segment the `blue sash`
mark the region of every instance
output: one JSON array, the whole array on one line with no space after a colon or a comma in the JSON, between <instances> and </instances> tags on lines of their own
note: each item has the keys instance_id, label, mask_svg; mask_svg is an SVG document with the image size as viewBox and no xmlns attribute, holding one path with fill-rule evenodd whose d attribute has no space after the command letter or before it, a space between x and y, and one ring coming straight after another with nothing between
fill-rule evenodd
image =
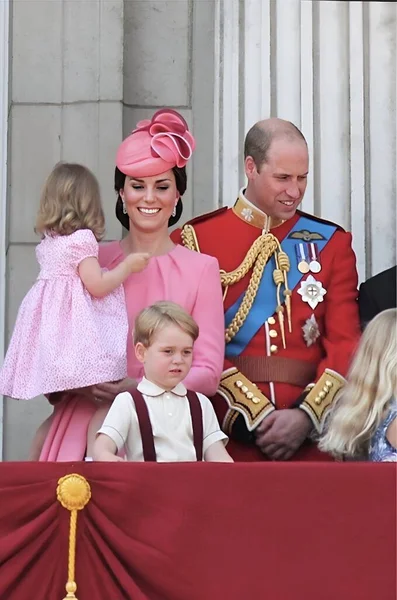
<instances>
[{"instance_id":1,"label":"blue sash","mask_svg":"<svg viewBox=\"0 0 397 600\"><path fill-rule=\"evenodd\" d=\"M257 293L252 307L244 323L236 335L226 346L226 358L240 355L254 336L270 316L274 315L277 305L276 290L273 278L273 272L276 267L273 255L265 267ZM317 247L320 253L338 228L333 225L301 216L281 244L283 250L290 258L290 270L288 274L288 282L291 292L304 276L298 271L295 250L295 246L304 240L291 238L291 234L297 231L312 231L314 223L316 232L320 234L323 239L315 239ZM225 313L225 326L228 327L239 309L245 293L245 291Z\"/></svg>"}]
</instances>

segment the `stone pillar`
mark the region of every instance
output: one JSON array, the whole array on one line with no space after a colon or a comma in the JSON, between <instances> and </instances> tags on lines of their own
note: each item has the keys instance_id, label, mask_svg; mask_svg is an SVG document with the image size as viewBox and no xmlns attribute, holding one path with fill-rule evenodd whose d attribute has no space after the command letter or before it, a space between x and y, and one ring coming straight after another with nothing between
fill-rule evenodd
<instances>
[{"instance_id":1,"label":"stone pillar","mask_svg":"<svg viewBox=\"0 0 397 600\"><path fill-rule=\"evenodd\" d=\"M42 184L55 163L61 160L80 162L88 166L99 179L106 218L108 239L120 238L121 229L114 215L115 195L113 191L114 160L116 149L122 138L123 52L123 0L68 0L45 2L37 0L14 1L12 19L12 94L11 119L9 245L7 260L7 335L11 334L18 308L23 297L36 278L38 270L34 252L38 239L33 230ZM41 403L7 400L5 406L5 458L15 460L25 458L36 427L51 410L45 399Z\"/></svg>"}]
</instances>

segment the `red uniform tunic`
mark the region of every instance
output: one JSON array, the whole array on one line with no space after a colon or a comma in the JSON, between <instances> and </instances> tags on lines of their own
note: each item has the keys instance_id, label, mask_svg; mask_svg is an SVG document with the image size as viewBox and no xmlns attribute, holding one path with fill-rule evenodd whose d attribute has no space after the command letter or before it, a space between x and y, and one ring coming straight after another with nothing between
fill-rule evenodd
<instances>
[{"instance_id":1,"label":"red uniform tunic","mask_svg":"<svg viewBox=\"0 0 397 600\"><path fill-rule=\"evenodd\" d=\"M313 310L298 292L300 283L293 289L291 297L292 319L292 334L288 330L287 321L285 317L285 329L286 349L283 348L277 314L268 320L267 334L264 326L260 327L238 358L225 359L225 374L237 359L239 373L245 373L240 361L248 357L268 357L275 363L274 358L291 359L291 368L298 372L288 382L282 381L284 376L277 377L272 363L272 377L282 380L273 380L273 390L269 382L250 379L273 403L276 410L295 407L304 408L310 417L322 400L316 387L316 395L305 407L302 402L307 384L318 381L326 368L345 376L360 334L357 299L357 283L356 260L351 245L351 234L336 226L336 230L320 254L321 271L313 277L327 290L324 298ZM262 234L262 230L245 220L232 209L222 209L192 220L200 251L217 258L222 270L231 272L242 263L254 241ZM234 408L219 394L212 399L218 416L231 439L229 450L235 460L260 460L265 458L256 446L243 418L229 419ZM299 212L294 217L269 231L282 243L302 214L311 220L314 235L321 219ZM251 277L252 269L243 279L228 288L224 304L225 313L246 290ZM324 460L326 456L318 451L315 445L307 440L295 455L294 459ZM309 346L304 337L303 327L314 313L319 335ZM322 396L327 395L333 385L328 377ZM179 229L172 234L174 241L181 242L181 233ZM276 295L276 285L272 284L269 294ZM289 363L280 360L282 372ZM269 331L272 349L269 353ZM299 371L305 374L300 381ZM290 261L296 260L290 255ZM317 419L314 414L314 424Z\"/></svg>"}]
</instances>

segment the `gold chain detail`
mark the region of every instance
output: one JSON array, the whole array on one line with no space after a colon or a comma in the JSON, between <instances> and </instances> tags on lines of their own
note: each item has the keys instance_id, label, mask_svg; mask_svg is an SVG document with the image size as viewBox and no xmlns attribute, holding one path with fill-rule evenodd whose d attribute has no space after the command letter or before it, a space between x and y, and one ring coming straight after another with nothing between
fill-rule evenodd
<instances>
[{"instance_id":1,"label":"gold chain detail","mask_svg":"<svg viewBox=\"0 0 397 600\"><path fill-rule=\"evenodd\" d=\"M290 268L289 256L281 248L280 242L273 234L267 233L260 236L254 241L240 265L230 273L220 269L221 284L224 289L223 299L225 299L229 286L239 282L253 268L252 274L241 304L234 318L225 331L225 340L227 344L232 340L244 323L253 305L265 267L270 258L275 254L276 268L273 273L273 277L277 290L277 309L283 341L283 345L285 349L284 321L280 293L282 284L284 288L284 295L286 304L289 329L291 333L291 292L288 287L287 274ZM186 225L182 228L181 235L183 245L191 250L200 252L199 243L193 226Z\"/></svg>"},{"instance_id":2,"label":"gold chain detail","mask_svg":"<svg viewBox=\"0 0 397 600\"><path fill-rule=\"evenodd\" d=\"M267 234L259 237L250 248L244 260L238 268L232 272L226 274L225 278L228 285L238 282L249 270L254 263L253 271L247 288L240 306L235 316L230 324L225 331L225 340L227 344L232 340L244 323L251 309L257 293L260 284L264 269L268 261L278 248L278 241L273 234Z\"/></svg>"}]
</instances>

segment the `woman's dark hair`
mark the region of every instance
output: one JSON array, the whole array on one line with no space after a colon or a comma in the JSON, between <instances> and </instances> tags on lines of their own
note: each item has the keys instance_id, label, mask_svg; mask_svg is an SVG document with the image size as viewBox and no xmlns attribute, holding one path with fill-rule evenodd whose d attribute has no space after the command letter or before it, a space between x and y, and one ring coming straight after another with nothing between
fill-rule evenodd
<instances>
[{"instance_id":1,"label":"woman's dark hair","mask_svg":"<svg viewBox=\"0 0 397 600\"><path fill-rule=\"evenodd\" d=\"M176 187L181 197L178 200L176 207L176 216L171 216L168 222L168 226L170 227L176 224L179 220L183 211L183 206L181 198L185 192L187 187L187 180L186 167L175 167L171 170L174 174L176 183ZM129 230L129 219L128 214L123 214L123 203L120 194L120 189L124 188L126 176L116 166L115 170L114 183L114 188L118 195L116 203L116 216L123 227Z\"/></svg>"}]
</instances>

